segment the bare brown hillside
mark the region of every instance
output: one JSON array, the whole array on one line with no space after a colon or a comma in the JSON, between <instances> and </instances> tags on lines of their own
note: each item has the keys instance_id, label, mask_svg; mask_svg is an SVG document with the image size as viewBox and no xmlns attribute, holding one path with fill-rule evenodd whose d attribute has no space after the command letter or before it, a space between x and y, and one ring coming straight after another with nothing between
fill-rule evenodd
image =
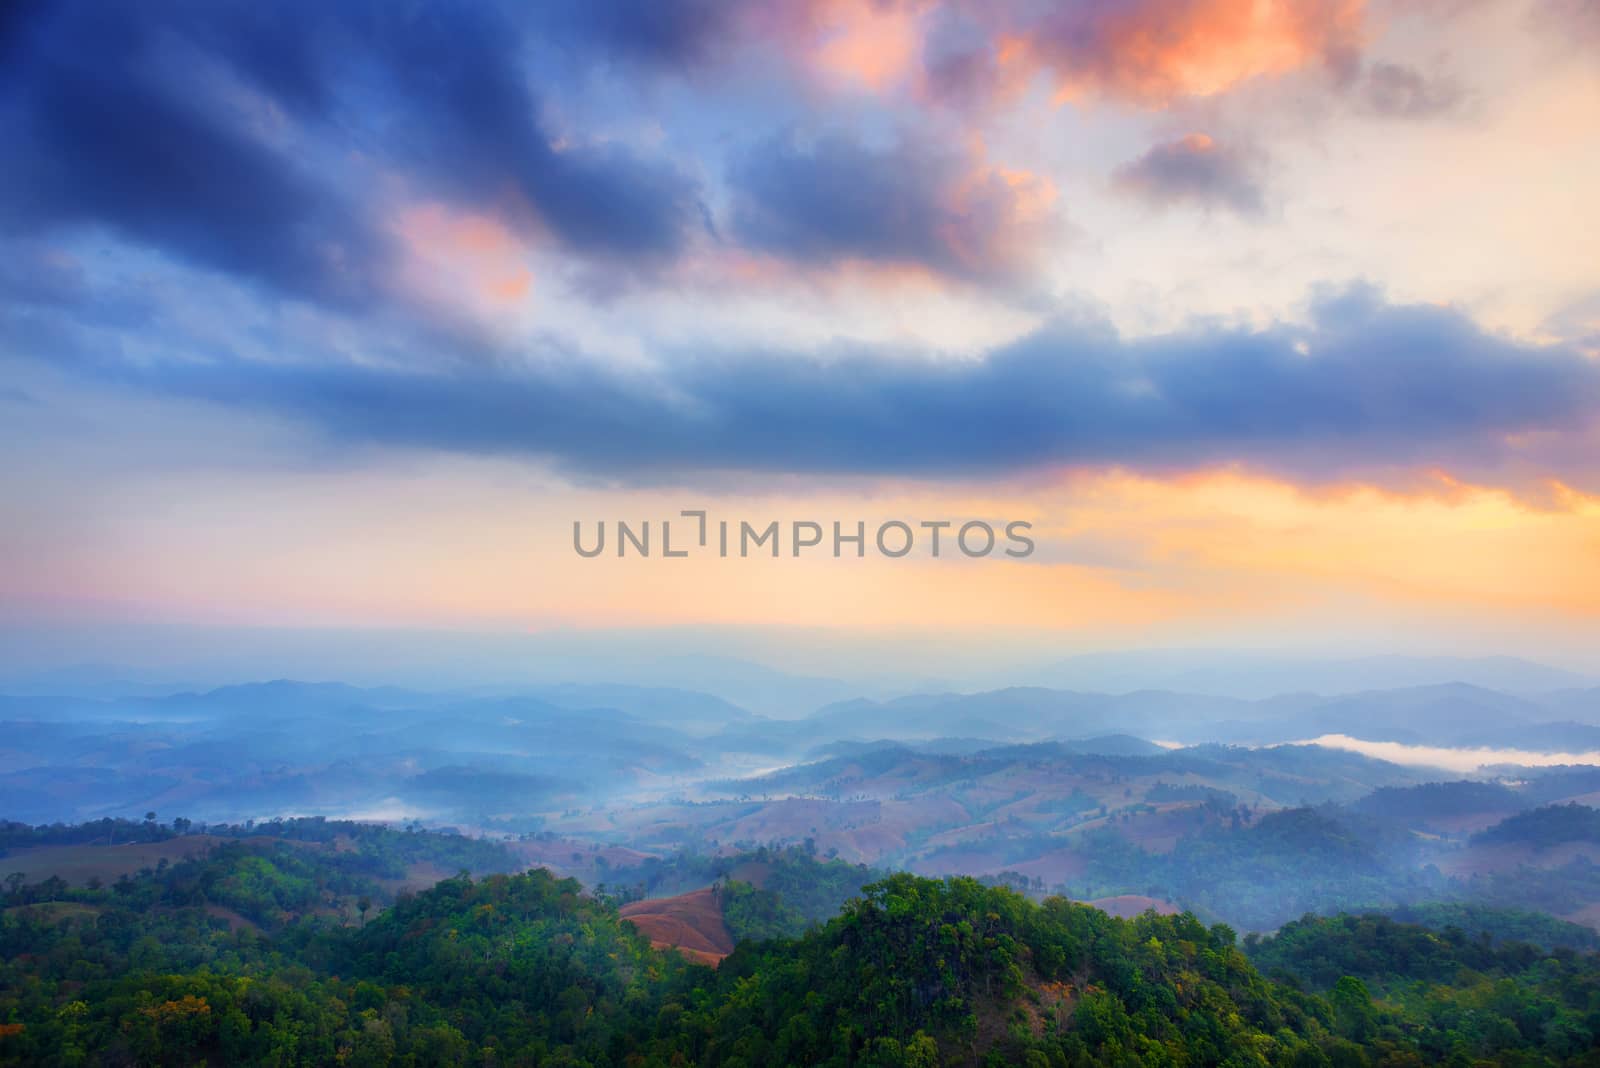
<instances>
[{"instance_id":1,"label":"bare brown hillside","mask_svg":"<svg viewBox=\"0 0 1600 1068\"><path fill-rule=\"evenodd\" d=\"M720 904L713 890L709 887L673 897L639 901L628 904L620 910L622 917L631 921L658 948L676 948L690 958L715 966L734 949L733 940L724 923Z\"/></svg>"}]
</instances>

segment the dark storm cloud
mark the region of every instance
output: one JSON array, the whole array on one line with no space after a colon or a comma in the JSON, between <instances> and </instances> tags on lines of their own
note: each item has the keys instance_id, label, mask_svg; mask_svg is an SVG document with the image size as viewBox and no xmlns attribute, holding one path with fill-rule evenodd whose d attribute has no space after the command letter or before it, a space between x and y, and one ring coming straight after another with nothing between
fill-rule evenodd
<instances>
[{"instance_id":1,"label":"dark storm cloud","mask_svg":"<svg viewBox=\"0 0 1600 1068\"><path fill-rule=\"evenodd\" d=\"M370 155L435 194L490 202L522 216L576 254L658 262L676 256L703 217L694 183L674 168L616 147L561 146L545 124L522 57L520 29L490 7L469 5L180 3L37 6L5 23L6 52L16 61L1 84L0 126L14 150L0 179L0 224L15 234L74 224L106 226L136 243L288 293L338 304L361 303L379 289L378 270L393 252L365 197L344 190L362 177L341 172L350 154ZM290 145L264 131L275 122L274 107L311 135ZM314 139L325 130L340 150L318 159ZM241 99L241 85L259 98Z\"/></svg>"},{"instance_id":2,"label":"dark storm cloud","mask_svg":"<svg viewBox=\"0 0 1600 1068\"><path fill-rule=\"evenodd\" d=\"M1246 154L1231 146L1221 144L1202 134L1193 134L1176 141L1155 146L1117 171L1113 180L1118 188L1159 206L1188 203L1210 208L1226 208L1243 215L1259 214L1263 207L1263 193L1254 176L1254 167Z\"/></svg>"},{"instance_id":3,"label":"dark storm cloud","mask_svg":"<svg viewBox=\"0 0 1600 1068\"><path fill-rule=\"evenodd\" d=\"M383 242L304 168L226 119L207 90L215 86L162 61L160 28L146 23L132 6L40 8L33 21L12 29L24 72L13 74L0 120L15 151L0 176L0 221L11 231L36 231L62 224L106 224L131 240L204 265L260 281L287 292L337 302L358 301L370 295L368 268Z\"/></svg>"},{"instance_id":4,"label":"dark storm cloud","mask_svg":"<svg viewBox=\"0 0 1600 1068\"><path fill-rule=\"evenodd\" d=\"M950 360L875 351L734 354L679 359L657 375L624 374L576 355L546 352L518 373L465 362L458 373L400 372L343 364L184 363L157 370L103 367L101 372L149 389L289 415L345 442L548 457L571 469L626 479L679 479L713 471L930 476L1012 473L1056 464L1177 470L1229 462L1311 479L1439 465L1459 475L1499 470L1516 459L1507 437L1535 432L1569 450L1566 467L1593 472L1596 457L1582 453L1600 407L1600 366L1568 348L1522 345L1482 331L1457 311L1431 306L1393 306L1357 288L1320 301L1310 326L1250 330L1203 326L1149 339L1123 339L1105 323L1061 323L973 360Z\"/></svg>"},{"instance_id":5,"label":"dark storm cloud","mask_svg":"<svg viewBox=\"0 0 1600 1068\"><path fill-rule=\"evenodd\" d=\"M741 8L731 0L553 0L539 8L536 18L550 30L603 53L627 60L668 68L688 68L722 57Z\"/></svg>"},{"instance_id":6,"label":"dark storm cloud","mask_svg":"<svg viewBox=\"0 0 1600 1068\"><path fill-rule=\"evenodd\" d=\"M527 85L529 71L519 55L520 42L515 25L490 15L490 8L425 6L410 16L394 5L378 5L357 27L387 66L390 88L406 107L386 147L464 198L494 203L509 189L524 196L545 226L577 251L650 259L676 256L702 218L695 184L674 168L618 147L561 146L541 120L538 101Z\"/></svg>"}]
</instances>

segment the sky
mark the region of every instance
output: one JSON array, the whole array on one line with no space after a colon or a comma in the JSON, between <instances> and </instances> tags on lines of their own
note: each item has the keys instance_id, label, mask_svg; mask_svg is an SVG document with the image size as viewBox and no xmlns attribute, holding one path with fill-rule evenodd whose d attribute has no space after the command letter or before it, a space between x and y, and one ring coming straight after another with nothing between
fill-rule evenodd
<instances>
[{"instance_id":1,"label":"sky","mask_svg":"<svg viewBox=\"0 0 1600 1068\"><path fill-rule=\"evenodd\" d=\"M172 1L160 4L19 3L0 22L0 619L13 633L120 625L568 632L802 633L823 646L890 634L1062 649L1207 645L1509 652L1600 668L1600 586L1600 6L1586 0L956 0L558 0L541 5ZM814 553L744 558L578 557L573 525L662 523L688 509L750 523L1029 522L1036 549L1028 558Z\"/></svg>"}]
</instances>

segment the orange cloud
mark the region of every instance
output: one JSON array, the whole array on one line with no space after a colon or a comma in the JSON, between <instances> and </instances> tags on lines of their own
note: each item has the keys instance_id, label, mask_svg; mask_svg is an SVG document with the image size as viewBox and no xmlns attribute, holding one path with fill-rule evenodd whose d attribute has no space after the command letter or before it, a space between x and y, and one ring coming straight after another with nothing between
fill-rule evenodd
<instances>
[{"instance_id":1,"label":"orange cloud","mask_svg":"<svg viewBox=\"0 0 1600 1068\"><path fill-rule=\"evenodd\" d=\"M1102 96L1159 108L1182 96L1212 96L1252 77L1281 75L1316 64L1345 65L1363 44L1366 0L1093 0L1042 7L1039 17L1018 10L1022 5L999 3L966 9L968 42L951 45L935 32L955 15L929 0L801 0L762 32L773 33L798 60L832 86L886 92L912 83L923 96L935 98L973 93L1012 95L1043 73L1053 83L1057 103Z\"/></svg>"},{"instance_id":2,"label":"orange cloud","mask_svg":"<svg viewBox=\"0 0 1600 1068\"><path fill-rule=\"evenodd\" d=\"M881 92L907 76L921 46L920 19L926 4L881 3L874 0L823 0L812 11L811 61L818 71L834 83L857 84Z\"/></svg>"},{"instance_id":3,"label":"orange cloud","mask_svg":"<svg viewBox=\"0 0 1600 1068\"><path fill-rule=\"evenodd\" d=\"M1002 34L993 53L1003 81L1021 82L1044 70L1054 82L1058 103L1101 95L1157 108L1183 96L1212 96L1252 77L1284 74L1315 63L1342 63L1360 46L1363 30L1364 0L1130 0L1063 6L1041 23Z\"/></svg>"}]
</instances>

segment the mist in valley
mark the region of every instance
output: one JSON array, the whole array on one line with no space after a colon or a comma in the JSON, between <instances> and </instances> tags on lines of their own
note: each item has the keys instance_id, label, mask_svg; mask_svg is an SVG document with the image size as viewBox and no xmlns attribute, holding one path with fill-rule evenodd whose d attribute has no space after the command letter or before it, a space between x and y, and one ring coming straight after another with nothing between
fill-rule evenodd
<instances>
[{"instance_id":1,"label":"mist in valley","mask_svg":"<svg viewBox=\"0 0 1600 1068\"><path fill-rule=\"evenodd\" d=\"M1600 844L1590 806L1600 798L1600 693L1585 677L1526 661L1403 658L1295 666L1323 684L1338 673L1348 688L1240 695L1287 668L1254 656L1232 686L1195 692L1149 687L1103 692L1036 686L884 694L874 689L787 715L822 688L848 692L851 682L802 677L754 711L734 699L758 676L780 692L787 676L752 663L719 673L700 660L706 689L631 680L417 688L276 679L194 690L132 684L134 669L63 669L18 680L0 700L0 811L17 826L181 818L189 829L314 819L422 828L515 845L523 862L648 896L666 885L645 868L774 848L881 871L980 876L1030 893L1190 911L1249 930L1270 930L1299 915L1453 902L1532 910L1581 924L1600 923ZM1152 674L1190 658L1150 656ZM1480 684L1490 677L1531 687L1511 692ZM619 663L620 678L649 675Z\"/></svg>"}]
</instances>

